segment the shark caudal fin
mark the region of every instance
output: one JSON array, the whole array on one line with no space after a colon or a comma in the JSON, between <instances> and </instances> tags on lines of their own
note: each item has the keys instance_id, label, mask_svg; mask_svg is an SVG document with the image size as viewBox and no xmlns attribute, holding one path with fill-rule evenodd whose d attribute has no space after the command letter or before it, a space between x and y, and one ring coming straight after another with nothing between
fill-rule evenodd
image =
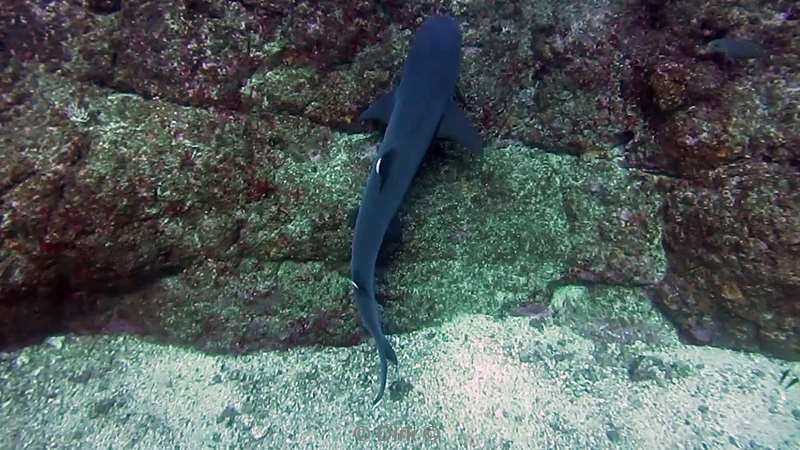
<instances>
[{"instance_id":1,"label":"shark caudal fin","mask_svg":"<svg viewBox=\"0 0 800 450\"><path fill-rule=\"evenodd\" d=\"M382 339L378 340L377 344L380 361L380 365L379 390L372 404L374 407L382 398L385 391L387 381L388 361L397 366L397 359L396 354L391 345L384 336Z\"/></svg>"}]
</instances>

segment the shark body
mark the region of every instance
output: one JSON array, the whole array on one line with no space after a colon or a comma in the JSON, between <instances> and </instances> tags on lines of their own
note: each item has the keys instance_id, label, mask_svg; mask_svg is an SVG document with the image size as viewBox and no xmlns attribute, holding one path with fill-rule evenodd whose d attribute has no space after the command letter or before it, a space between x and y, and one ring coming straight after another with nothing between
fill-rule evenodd
<instances>
[{"instance_id":1,"label":"shark body","mask_svg":"<svg viewBox=\"0 0 800 450\"><path fill-rule=\"evenodd\" d=\"M375 298L375 266L387 229L395 216L433 139L440 138L458 141L471 151L481 151L480 136L453 100L461 58L461 34L455 20L444 15L427 19L418 30L404 66L400 83L394 90L382 96L360 116L361 120L373 120L385 123L387 127L370 172L356 220L352 245L351 269L355 300L363 325L375 340L380 360L379 390L372 404L379 402L385 391L388 361L397 364L396 354L382 330L381 309Z\"/></svg>"}]
</instances>

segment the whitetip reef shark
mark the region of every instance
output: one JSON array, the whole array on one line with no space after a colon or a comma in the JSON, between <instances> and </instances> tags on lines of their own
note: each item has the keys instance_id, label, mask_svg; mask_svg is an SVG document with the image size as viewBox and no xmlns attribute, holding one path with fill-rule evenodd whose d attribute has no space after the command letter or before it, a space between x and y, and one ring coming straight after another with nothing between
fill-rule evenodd
<instances>
[{"instance_id":1,"label":"whitetip reef shark","mask_svg":"<svg viewBox=\"0 0 800 450\"><path fill-rule=\"evenodd\" d=\"M377 404L383 396L386 385L388 361L397 364L397 355L382 330L382 309L376 301L375 268L379 252L388 228L398 210L433 139L438 138L456 141L469 150L481 152L480 136L453 99L457 83L461 56L461 34L455 19L445 16L435 16L427 19L417 31L404 66L400 82L395 89L377 99L360 117L361 121L371 120L383 122L387 125L364 190L355 225L351 257L351 269L355 300L363 325L374 339L380 360L379 390L372 404Z\"/></svg>"}]
</instances>

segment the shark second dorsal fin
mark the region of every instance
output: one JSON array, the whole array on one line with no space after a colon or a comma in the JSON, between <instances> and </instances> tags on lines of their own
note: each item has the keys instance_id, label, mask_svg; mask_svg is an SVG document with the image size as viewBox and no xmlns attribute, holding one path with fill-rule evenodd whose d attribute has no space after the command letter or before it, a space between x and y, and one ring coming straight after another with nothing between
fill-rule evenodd
<instances>
[{"instance_id":1,"label":"shark second dorsal fin","mask_svg":"<svg viewBox=\"0 0 800 450\"><path fill-rule=\"evenodd\" d=\"M366 110L358 117L362 121L366 121L371 120L380 122L384 124L388 124L390 118L394 107L394 89L381 96Z\"/></svg>"},{"instance_id":2,"label":"shark second dorsal fin","mask_svg":"<svg viewBox=\"0 0 800 450\"><path fill-rule=\"evenodd\" d=\"M465 114L452 99L448 103L439 125L436 137L457 142L472 152L479 153L482 149L480 134L471 124Z\"/></svg>"}]
</instances>

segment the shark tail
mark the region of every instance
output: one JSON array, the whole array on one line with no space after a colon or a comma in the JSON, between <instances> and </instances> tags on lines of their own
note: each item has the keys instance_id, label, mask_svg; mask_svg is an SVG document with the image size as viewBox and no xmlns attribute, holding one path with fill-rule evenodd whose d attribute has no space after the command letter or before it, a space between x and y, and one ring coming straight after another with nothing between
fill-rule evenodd
<instances>
[{"instance_id":1,"label":"shark tail","mask_svg":"<svg viewBox=\"0 0 800 450\"><path fill-rule=\"evenodd\" d=\"M387 381L388 361L397 366L397 357L395 352L386 338L382 337L377 343L377 346L380 359L380 387L375 399L373 401L373 406L377 404L382 398L385 391Z\"/></svg>"}]
</instances>

